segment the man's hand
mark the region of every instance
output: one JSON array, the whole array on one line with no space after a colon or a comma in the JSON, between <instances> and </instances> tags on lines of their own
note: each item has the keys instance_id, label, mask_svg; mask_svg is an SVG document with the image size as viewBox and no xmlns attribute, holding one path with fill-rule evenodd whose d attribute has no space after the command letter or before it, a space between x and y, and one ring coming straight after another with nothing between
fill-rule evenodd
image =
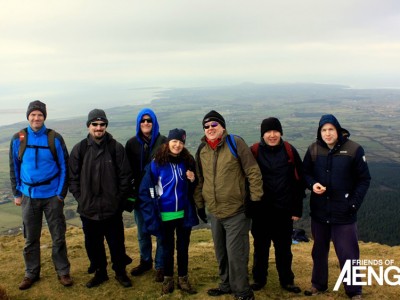
<instances>
[{"instance_id":1,"label":"man's hand","mask_svg":"<svg viewBox=\"0 0 400 300\"><path fill-rule=\"evenodd\" d=\"M326 191L326 187L325 187L319 183L315 183L313 186L313 192L320 195L321 194L322 194Z\"/></svg>"},{"instance_id":2,"label":"man's hand","mask_svg":"<svg viewBox=\"0 0 400 300\"><path fill-rule=\"evenodd\" d=\"M22 197L16 197L15 199L14 197L14 202L16 206L21 206L22 201Z\"/></svg>"},{"instance_id":3,"label":"man's hand","mask_svg":"<svg viewBox=\"0 0 400 300\"><path fill-rule=\"evenodd\" d=\"M205 208L199 208L198 210L197 208L197 213L200 219L205 223L207 223L207 216L205 210Z\"/></svg>"}]
</instances>

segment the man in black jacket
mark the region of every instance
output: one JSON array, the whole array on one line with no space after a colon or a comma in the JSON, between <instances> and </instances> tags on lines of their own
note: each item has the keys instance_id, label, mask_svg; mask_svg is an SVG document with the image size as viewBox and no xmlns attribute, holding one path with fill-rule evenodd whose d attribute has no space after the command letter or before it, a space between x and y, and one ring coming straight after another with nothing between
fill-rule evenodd
<instances>
[{"instance_id":1,"label":"man in black jacket","mask_svg":"<svg viewBox=\"0 0 400 300\"><path fill-rule=\"evenodd\" d=\"M283 131L280 121L276 118L270 117L262 121L261 128L261 143L252 145L251 149L256 158L262 174L264 194L261 201L253 204L252 213L252 226L251 230L254 240L254 262L252 270L254 282L251 286L253 290L259 290L265 286L267 280L268 270L269 251L272 241L275 249L276 266L281 287L289 292L300 293L301 289L294 284L294 274L291 268L293 255L291 251L293 223L301 218L305 186L302 177L302 164L301 159L296 149L282 139Z\"/></svg>"},{"instance_id":2,"label":"man in black jacket","mask_svg":"<svg viewBox=\"0 0 400 300\"><path fill-rule=\"evenodd\" d=\"M95 276L85 285L89 288L97 286L108 280L107 269L107 261L104 243L104 237L107 241L111 255L112 267L116 274L115 278L124 287L132 286L131 281L126 274L126 264L132 262L127 259L124 241L124 227L122 217L123 208L130 191L130 170L124 147L114 139L111 134L106 132L108 122L105 112L100 109L94 109L89 113L87 124L89 132L87 138L75 145L71 153L69 163L70 184L69 189L78 203L78 212L81 218L85 239L85 246L91 265L95 267Z\"/></svg>"}]
</instances>

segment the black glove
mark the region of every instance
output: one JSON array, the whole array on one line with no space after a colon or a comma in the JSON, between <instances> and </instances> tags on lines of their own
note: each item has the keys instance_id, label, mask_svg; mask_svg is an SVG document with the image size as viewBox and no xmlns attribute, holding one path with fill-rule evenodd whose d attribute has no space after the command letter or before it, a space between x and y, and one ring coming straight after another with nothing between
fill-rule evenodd
<instances>
[{"instance_id":1,"label":"black glove","mask_svg":"<svg viewBox=\"0 0 400 300\"><path fill-rule=\"evenodd\" d=\"M197 208L197 213L200 219L205 223L207 223L207 217L206 213L205 208L199 208L198 210Z\"/></svg>"},{"instance_id":2,"label":"black glove","mask_svg":"<svg viewBox=\"0 0 400 300\"><path fill-rule=\"evenodd\" d=\"M123 207L125 211L130 212L131 212L135 209L136 199L132 197L130 197L125 200L124 207Z\"/></svg>"},{"instance_id":3,"label":"black glove","mask_svg":"<svg viewBox=\"0 0 400 300\"><path fill-rule=\"evenodd\" d=\"M252 201L248 199L248 200L245 201L245 214L247 218L254 218L257 214L260 208L261 201Z\"/></svg>"}]
</instances>

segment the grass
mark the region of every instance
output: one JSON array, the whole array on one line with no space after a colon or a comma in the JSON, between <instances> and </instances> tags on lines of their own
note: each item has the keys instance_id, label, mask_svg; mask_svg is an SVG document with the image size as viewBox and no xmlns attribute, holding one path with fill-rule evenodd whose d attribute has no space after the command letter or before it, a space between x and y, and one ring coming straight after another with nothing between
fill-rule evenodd
<instances>
[{"instance_id":1,"label":"grass","mask_svg":"<svg viewBox=\"0 0 400 300\"><path fill-rule=\"evenodd\" d=\"M68 289L59 284L51 259L51 240L47 229L43 229L41 245L42 254L41 265L41 280L30 289L25 291L19 291L18 286L24 275L24 265L22 255L24 240L22 234L14 236L0 236L0 262L1 266L0 281L0 299L6 299L5 297L1 298L1 287L11 299L108 299L216 299L207 295L207 290L218 285L219 281L217 264L215 259L211 234L208 229L193 230L191 240L189 256L189 275L192 285L197 289L198 294L189 296L176 289L171 295L160 296L161 284L153 281L155 271L146 273L142 276L132 278L133 288L122 288L114 278L114 273L109 265L110 280L97 288L87 289L84 284L93 276L87 273L88 261L84 247L82 231L75 227L68 227L67 234L68 252L71 264L71 274L74 280L74 285ZM296 276L295 280L302 290L309 288L312 264L311 255L312 242L295 244L292 248L294 256L293 263L293 270ZM279 286L272 247L271 253L268 283L264 289L255 293L257 299L304 299L303 294L295 295L282 290ZM395 265L399 265L400 257L400 247L391 247L374 243L360 243L362 259L394 259ZM347 299L342 286L337 293L332 290L340 272L338 263L333 250L331 250L329 264L330 270L329 293L312 299ZM364 294L366 299L398 299L399 286L379 286L375 284L364 288ZM128 267L128 271L138 263L138 248L135 228L129 228L125 231L127 252L135 261ZM219 300L233 299L231 295L218 297ZM253 264L250 258L249 267Z\"/></svg>"}]
</instances>

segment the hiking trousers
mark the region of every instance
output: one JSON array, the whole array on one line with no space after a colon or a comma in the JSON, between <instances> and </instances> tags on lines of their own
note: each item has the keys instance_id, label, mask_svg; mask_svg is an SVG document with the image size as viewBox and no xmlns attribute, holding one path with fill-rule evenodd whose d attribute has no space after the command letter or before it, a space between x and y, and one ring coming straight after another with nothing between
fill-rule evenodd
<instances>
[{"instance_id":1,"label":"hiking trousers","mask_svg":"<svg viewBox=\"0 0 400 300\"><path fill-rule=\"evenodd\" d=\"M353 260L358 260L360 256L356 223L348 224L329 224L318 222L312 219L311 224L312 235L314 240L314 244L312 250L313 265L312 278L312 286L322 291L326 290L328 287L328 258L330 246L330 241L332 240L339 262L341 270L348 259ZM351 297L362 293L362 289L361 285L349 285L344 282L344 288L347 295Z\"/></svg>"},{"instance_id":2,"label":"hiking trousers","mask_svg":"<svg viewBox=\"0 0 400 300\"><path fill-rule=\"evenodd\" d=\"M22 210L23 230L25 241L25 245L23 253L25 264L25 277L32 279L39 277L41 268L40 249L40 241L42 226L43 215L44 215L52 238L52 258L57 274L60 276L66 275L70 273L70 264L67 255L67 249L65 237L66 227L65 217L63 212L64 202L60 202L57 196L46 198L31 198L23 195L21 206Z\"/></svg>"},{"instance_id":3,"label":"hiking trousers","mask_svg":"<svg viewBox=\"0 0 400 300\"><path fill-rule=\"evenodd\" d=\"M249 241L250 219L246 217L244 213L240 213L231 217L220 219L216 218L214 215L210 214L211 223L211 227L215 251L216 256L219 266L219 275L221 280L220 289L224 291L232 291L235 297L248 297L254 294L250 287L248 277Z\"/></svg>"}]
</instances>

